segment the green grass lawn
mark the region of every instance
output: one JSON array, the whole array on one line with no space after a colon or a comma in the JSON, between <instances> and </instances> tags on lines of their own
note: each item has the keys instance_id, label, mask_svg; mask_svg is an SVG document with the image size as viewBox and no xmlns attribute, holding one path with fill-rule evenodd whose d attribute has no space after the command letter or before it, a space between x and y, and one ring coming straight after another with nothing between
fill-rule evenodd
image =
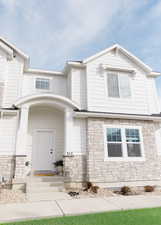
<instances>
[{"instance_id":1,"label":"green grass lawn","mask_svg":"<svg viewBox=\"0 0 161 225\"><path fill-rule=\"evenodd\" d=\"M50 219L33 220L31 221L6 223L9 225L161 225L161 208L154 208L152 209L148 209L132 210L124 211L110 212L104 213L92 214L77 216L69 216Z\"/></svg>"}]
</instances>

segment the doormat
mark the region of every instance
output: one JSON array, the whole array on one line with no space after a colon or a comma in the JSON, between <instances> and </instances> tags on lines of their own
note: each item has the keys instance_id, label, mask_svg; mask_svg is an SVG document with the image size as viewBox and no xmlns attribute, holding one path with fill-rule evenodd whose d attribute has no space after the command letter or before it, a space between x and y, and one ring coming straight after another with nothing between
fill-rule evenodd
<instances>
[{"instance_id":1,"label":"doormat","mask_svg":"<svg viewBox=\"0 0 161 225\"><path fill-rule=\"evenodd\" d=\"M57 175L56 172L52 171L35 171L34 174L34 176L53 176Z\"/></svg>"},{"instance_id":2,"label":"doormat","mask_svg":"<svg viewBox=\"0 0 161 225\"><path fill-rule=\"evenodd\" d=\"M41 173L39 174L34 174L34 176L55 176L57 174L49 173L45 173L47 174Z\"/></svg>"}]
</instances>

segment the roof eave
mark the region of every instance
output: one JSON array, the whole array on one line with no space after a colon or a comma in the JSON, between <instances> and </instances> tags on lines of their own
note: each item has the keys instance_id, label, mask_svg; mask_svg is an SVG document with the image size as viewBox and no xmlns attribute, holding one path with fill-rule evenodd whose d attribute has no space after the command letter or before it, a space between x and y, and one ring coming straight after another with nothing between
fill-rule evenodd
<instances>
[{"instance_id":1,"label":"roof eave","mask_svg":"<svg viewBox=\"0 0 161 225\"><path fill-rule=\"evenodd\" d=\"M109 118L124 119L141 120L146 120L157 121L161 121L161 117L157 116L149 115L141 115L119 114L107 113L109 114L105 113L85 112L76 112L76 110L74 116L77 118L88 118L92 117L101 118Z\"/></svg>"}]
</instances>

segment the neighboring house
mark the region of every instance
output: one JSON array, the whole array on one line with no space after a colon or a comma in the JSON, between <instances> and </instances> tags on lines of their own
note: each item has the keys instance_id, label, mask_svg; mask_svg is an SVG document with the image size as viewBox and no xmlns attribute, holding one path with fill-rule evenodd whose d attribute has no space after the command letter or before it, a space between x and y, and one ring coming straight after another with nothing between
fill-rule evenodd
<instances>
[{"instance_id":1,"label":"neighboring house","mask_svg":"<svg viewBox=\"0 0 161 225\"><path fill-rule=\"evenodd\" d=\"M26 183L26 176L33 175L35 171L53 171L54 167L53 162L62 159L64 160L64 174L66 182L75 185L87 180L102 186L110 187L126 185L130 185L161 184L161 142L160 129L161 119L160 108L154 79L161 75L160 73L151 71L152 69L119 45L115 45L97 54L82 61L71 61L67 62L62 72L31 69L29 67L29 58L25 54L2 38L0 38L0 105L1 109L0 120L0 176L15 183Z\"/></svg>"}]
</instances>

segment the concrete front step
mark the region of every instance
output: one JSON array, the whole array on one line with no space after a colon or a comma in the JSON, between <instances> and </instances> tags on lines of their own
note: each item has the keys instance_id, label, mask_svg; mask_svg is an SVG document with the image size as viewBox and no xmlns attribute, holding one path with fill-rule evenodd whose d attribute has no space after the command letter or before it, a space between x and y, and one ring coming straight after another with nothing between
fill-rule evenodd
<instances>
[{"instance_id":1,"label":"concrete front step","mask_svg":"<svg viewBox=\"0 0 161 225\"><path fill-rule=\"evenodd\" d=\"M27 187L30 187L28 188L32 187L36 188L43 187L55 187L64 186L64 182L60 181L62 182L58 181L60 182L56 181L58 182L29 182L27 183Z\"/></svg>"},{"instance_id":2,"label":"concrete front step","mask_svg":"<svg viewBox=\"0 0 161 225\"><path fill-rule=\"evenodd\" d=\"M59 200L63 200L72 199L67 193L61 192L50 192L48 193L28 193L27 195L27 199L32 202L40 201Z\"/></svg>"},{"instance_id":3,"label":"concrete front step","mask_svg":"<svg viewBox=\"0 0 161 225\"><path fill-rule=\"evenodd\" d=\"M64 178L61 176L43 176L41 177L29 177L27 181L27 187L26 189L27 193L27 197L29 201L44 201L62 199L69 199L68 195L66 193L62 192L64 189Z\"/></svg>"},{"instance_id":4,"label":"concrete front step","mask_svg":"<svg viewBox=\"0 0 161 225\"><path fill-rule=\"evenodd\" d=\"M32 176L34 177L29 177L27 181L29 182L27 183L45 182L63 182L64 181L64 177L62 176L44 176L40 177Z\"/></svg>"}]
</instances>

